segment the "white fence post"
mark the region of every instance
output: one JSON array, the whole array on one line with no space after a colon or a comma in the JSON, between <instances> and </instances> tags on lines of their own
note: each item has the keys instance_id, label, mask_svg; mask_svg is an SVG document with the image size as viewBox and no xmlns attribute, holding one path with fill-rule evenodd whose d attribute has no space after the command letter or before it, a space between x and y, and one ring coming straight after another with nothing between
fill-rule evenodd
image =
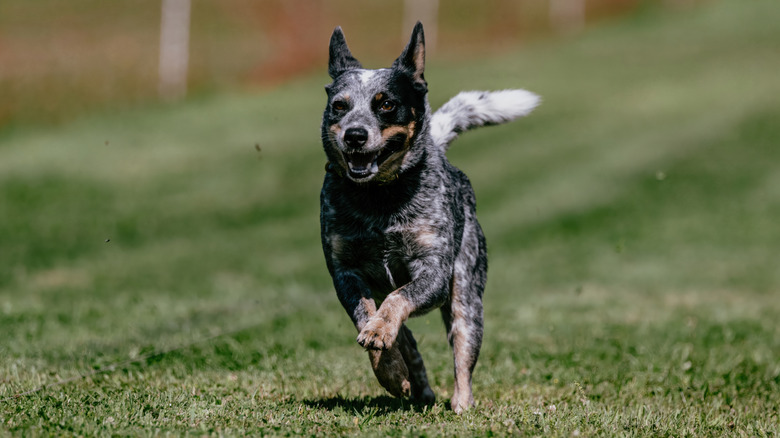
<instances>
[{"instance_id":1,"label":"white fence post","mask_svg":"<svg viewBox=\"0 0 780 438\"><path fill-rule=\"evenodd\" d=\"M162 0L162 5L159 58L159 77L158 90L160 97L166 100L176 100L185 96L187 89L189 37L191 0Z\"/></svg>"}]
</instances>

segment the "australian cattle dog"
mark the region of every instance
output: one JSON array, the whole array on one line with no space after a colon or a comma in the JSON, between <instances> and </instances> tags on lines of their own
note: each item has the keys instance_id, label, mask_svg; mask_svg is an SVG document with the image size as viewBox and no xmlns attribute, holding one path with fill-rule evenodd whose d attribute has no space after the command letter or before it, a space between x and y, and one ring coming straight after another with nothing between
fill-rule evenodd
<instances>
[{"instance_id":1,"label":"australian cattle dog","mask_svg":"<svg viewBox=\"0 0 780 438\"><path fill-rule=\"evenodd\" d=\"M461 92L433 113L427 100L427 83L424 77L425 51L423 27L418 22L405 49L389 69L365 70L348 48L341 28L336 28L331 36L328 69L333 82L326 86L327 98L320 134L328 161L321 196L321 236L325 258L338 297L359 332L357 342L368 351L372 368L381 385L395 396L430 404L435 401L415 339L404 323L410 317L440 309L454 357L454 389L450 405L457 414L474 405L471 383L483 336L483 291L486 283L487 263L485 238L476 217L475 195L468 178L444 156L450 143L462 132L475 127L502 123L526 115L540 102L536 94L523 90Z\"/></svg>"}]
</instances>

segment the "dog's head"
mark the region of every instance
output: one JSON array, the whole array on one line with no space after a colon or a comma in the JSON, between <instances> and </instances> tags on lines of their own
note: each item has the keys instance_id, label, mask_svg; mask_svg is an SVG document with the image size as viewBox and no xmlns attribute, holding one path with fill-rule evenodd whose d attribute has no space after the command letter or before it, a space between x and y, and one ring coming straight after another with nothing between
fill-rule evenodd
<instances>
[{"instance_id":1,"label":"dog's head","mask_svg":"<svg viewBox=\"0 0 780 438\"><path fill-rule=\"evenodd\" d=\"M330 162L336 172L358 183L389 182L418 162L424 154L424 146L415 141L428 129L425 123L429 110L427 102L427 84L423 76L425 57L424 38L422 25L417 23L407 46L390 68L375 70L363 69L359 61L353 57L347 46L342 30L338 26L333 32L330 43L329 73L334 81L326 87L328 101L323 115L322 134L324 148Z\"/></svg>"}]
</instances>

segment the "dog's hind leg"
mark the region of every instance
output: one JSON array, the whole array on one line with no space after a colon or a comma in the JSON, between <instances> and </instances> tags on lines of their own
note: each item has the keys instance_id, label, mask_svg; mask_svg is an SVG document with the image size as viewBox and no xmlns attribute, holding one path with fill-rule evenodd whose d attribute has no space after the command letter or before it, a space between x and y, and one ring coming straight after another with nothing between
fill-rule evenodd
<instances>
[{"instance_id":1,"label":"dog's hind leg","mask_svg":"<svg viewBox=\"0 0 780 438\"><path fill-rule=\"evenodd\" d=\"M435 402L435 396L429 385L423 361L411 332L406 326L402 325L397 340L389 350L368 350L369 356L373 371L379 382L388 392L397 397L410 397L413 401L431 405Z\"/></svg>"},{"instance_id":2,"label":"dog's hind leg","mask_svg":"<svg viewBox=\"0 0 780 438\"><path fill-rule=\"evenodd\" d=\"M452 302L440 308L447 332L449 342L453 350L455 383L451 403L453 411L460 413L474 405L472 390L472 374L477 361L481 345L483 329L482 303L479 296L474 295L475 300L471 302L464 300L463 294L458 291L458 286L456 283L453 288L453 297Z\"/></svg>"},{"instance_id":3,"label":"dog's hind leg","mask_svg":"<svg viewBox=\"0 0 780 438\"><path fill-rule=\"evenodd\" d=\"M390 350L368 350L369 358L375 375L380 384L392 395L400 398L412 396L412 385L409 380L409 370L400 349L398 345L394 345Z\"/></svg>"},{"instance_id":4,"label":"dog's hind leg","mask_svg":"<svg viewBox=\"0 0 780 438\"><path fill-rule=\"evenodd\" d=\"M435 404L435 396L428 382L423 360L417 348L417 345L410 329L403 324L399 333L397 344L409 371L409 376L411 383L411 396L412 400L428 405Z\"/></svg>"},{"instance_id":5,"label":"dog's hind leg","mask_svg":"<svg viewBox=\"0 0 780 438\"><path fill-rule=\"evenodd\" d=\"M472 390L472 374L477 361L481 346L483 333L483 309L482 298L487 278L487 254L485 238L475 216L474 195L468 184L464 182L462 194L466 205L466 217L464 221L463 237L460 250L455 260L453 273L450 282L449 301L441 307L442 318L446 328L448 339L453 351L455 383L450 407L458 414L474 405Z\"/></svg>"},{"instance_id":6,"label":"dog's hind leg","mask_svg":"<svg viewBox=\"0 0 780 438\"><path fill-rule=\"evenodd\" d=\"M451 285L449 302L440 308L446 329L449 342L453 350L455 383L451 404L453 411L460 413L474 405L471 383L472 375L481 347L483 332L483 311L482 296L486 282L487 266L486 247L484 237L478 224L475 219L471 220L467 218L461 250L456 260Z\"/></svg>"}]
</instances>

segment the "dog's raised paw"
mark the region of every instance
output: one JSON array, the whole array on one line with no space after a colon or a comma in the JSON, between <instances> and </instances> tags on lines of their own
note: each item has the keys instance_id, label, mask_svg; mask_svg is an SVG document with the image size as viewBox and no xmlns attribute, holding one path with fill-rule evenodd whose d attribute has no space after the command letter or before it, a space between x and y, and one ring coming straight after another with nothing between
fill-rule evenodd
<instances>
[{"instance_id":1,"label":"dog's raised paw","mask_svg":"<svg viewBox=\"0 0 780 438\"><path fill-rule=\"evenodd\" d=\"M398 331L393 329L387 322L380 318L372 317L361 331L357 338L357 342L364 348L374 350L389 350L392 346L396 338Z\"/></svg>"}]
</instances>

